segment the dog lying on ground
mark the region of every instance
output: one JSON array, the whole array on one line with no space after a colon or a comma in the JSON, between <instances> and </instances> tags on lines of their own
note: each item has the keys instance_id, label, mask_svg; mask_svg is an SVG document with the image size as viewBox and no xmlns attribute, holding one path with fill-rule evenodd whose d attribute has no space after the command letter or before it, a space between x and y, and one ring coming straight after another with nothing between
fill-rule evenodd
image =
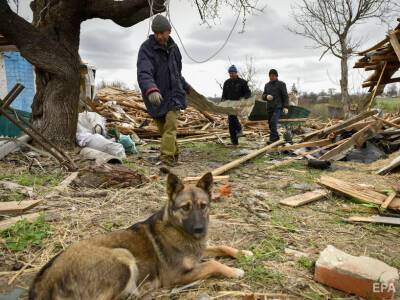
<instances>
[{"instance_id":1,"label":"dog lying on ground","mask_svg":"<svg viewBox=\"0 0 400 300\"><path fill-rule=\"evenodd\" d=\"M164 208L144 221L134 224L130 228L98 236L73 244L63 252L51 259L40 271L36 276L29 291L29 300L56 300L60 299L100 300L123 299L131 295L139 295L138 287L143 291L161 287L167 287L186 284L213 276L223 276L231 278L238 278L244 275L243 270L229 267L215 260L201 262L201 257L207 257L228 256L236 259L241 252L245 255L252 255L251 251L242 251L226 246L219 246L207 247L206 235L207 234L213 178L211 173L205 174L196 185L186 185L175 175L169 172L167 180L168 201Z\"/></svg>"}]
</instances>

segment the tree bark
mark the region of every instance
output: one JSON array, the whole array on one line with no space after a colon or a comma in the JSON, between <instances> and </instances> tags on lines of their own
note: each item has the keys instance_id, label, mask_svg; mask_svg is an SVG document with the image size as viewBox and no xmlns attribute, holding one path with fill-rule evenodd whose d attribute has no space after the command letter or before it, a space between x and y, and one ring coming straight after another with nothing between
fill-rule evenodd
<instances>
[{"instance_id":1,"label":"tree bark","mask_svg":"<svg viewBox=\"0 0 400 300\"><path fill-rule=\"evenodd\" d=\"M340 81L341 93L342 103L347 107L349 106L349 102L348 81L348 60L349 56L347 46L346 39L344 38L341 42L341 54L342 52L341 61L341 77Z\"/></svg>"},{"instance_id":2,"label":"tree bark","mask_svg":"<svg viewBox=\"0 0 400 300\"><path fill-rule=\"evenodd\" d=\"M33 24L45 35L58 43L65 51L58 54L60 60L64 62L60 67L63 70L62 75L51 73L39 68L35 68L36 74L36 82L37 92L34 98L32 106L32 124L41 131L43 135L56 144L69 148L75 146L75 137L77 125L79 97L80 63L80 58L78 53L79 45L80 25L81 21L79 13L79 1L74 0L66 2L60 0L55 3L50 0L37 0L32 3L31 7L33 11Z\"/></svg>"}]
</instances>

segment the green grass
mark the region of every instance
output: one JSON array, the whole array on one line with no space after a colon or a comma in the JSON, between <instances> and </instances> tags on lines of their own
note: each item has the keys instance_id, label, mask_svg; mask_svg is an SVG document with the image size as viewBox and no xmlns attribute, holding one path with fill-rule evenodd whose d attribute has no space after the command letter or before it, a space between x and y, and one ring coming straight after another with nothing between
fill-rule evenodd
<instances>
[{"instance_id":1,"label":"green grass","mask_svg":"<svg viewBox=\"0 0 400 300\"><path fill-rule=\"evenodd\" d=\"M279 237L273 236L268 239L262 240L257 244L250 248L255 256L241 256L237 259L240 266L245 272L245 280L252 283L256 282L264 285L269 284L281 284L283 276L280 272L275 269L271 269L265 266L263 262L270 261L282 261L282 255L285 246L284 241Z\"/></svg>"},{"instance_id":2,"label":"green grass","mask_svg":"<svg viewBox=\"0 0 400 300\"><path fill-rule=\"evenodd\" d=\"M198 142L188 143L184 145L184 148L198 153L202 155L209 155L213 160L222 161L228 161L232 160L231 150L232 151L236 149L232 148L228 148L216 143L217 142L205 142L201 141L203 142ZM237 149L238 151L241 149Z\"/></svg>"},{"instance_id":3,"label":"green grass","mask_svg":"<svg viewBox=\"0 0 400 300\"><path fill-rule=\"evenodd\" d=\"M376 104L375 107L378 108L379 108L386 112L396 112L400 111L400 98L381 98L376 100Z\"/></svg>"},{"instance_id":4,"label":"green grass","mask_svg":"<svg viewBox=\"0 0 400 300\"><path fill-rule=\"evenodd\" d=\"M39 174L23 173L21 174L6 174L0 175L0 180L8 180L13 181L21 185L26 186L55 186L59 184L63 178L63 174L61 173L49 174Z\"/></svg>"},{"instance_id":5,"label":"green grass","mask_svg":"<svg viewBox=\"0 0 400 300\"><path fill-rule=\"evenodd\" d=\"M52 234L50 226L45 220L43 215L33 222L29 222L24 219L18 222L9 228L4 230L0 232L0 236L5 240L5 247L12 251L22 251L32 246L36 246L40 247L44 239L48 237Z\"/></svg>"},{"instance_id":6,"label":"green grass","mask_svg":"<svg viewBox=\"0 0 400 300\"><path fill-rule=\"evenodd\" d=\"M284 210L280 209L282 210L275 210L271 212L271 222L273 225L285 228L289 231L294 232L298 229L296 225L293 221L293 216L288 213Z\"/></svg>"},{"instance_id":7,"label":"green grass","mask_svg":"<svg viewBox=\"0 0 400 300\"><path fill-rule=\"evenodd\" d=\"M312 269L314 265L314 261L310 258L305 256L301 256L297 261L297 265L303 268L310 270Z\"/></svg>"}]
</instances>

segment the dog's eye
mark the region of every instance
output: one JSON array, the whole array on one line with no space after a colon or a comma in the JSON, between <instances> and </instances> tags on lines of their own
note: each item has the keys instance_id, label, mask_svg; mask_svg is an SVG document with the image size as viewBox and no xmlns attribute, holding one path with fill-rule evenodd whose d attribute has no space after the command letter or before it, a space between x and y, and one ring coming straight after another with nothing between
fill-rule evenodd
<instances>
[{"instance_id":1,"label":"dog's eye","mask_svg":"<svg viewBox=\"0 0 400 300\"><path fill-rule=\"evenodd\" d=\"M190 209L190 204L187 204L181 207L184 211L189 211Z\"/></svg>"},{"instance_id":2,"label":"dog's eye","mask_svg":"<svg viewBox=\"0 0 400 300\"><path fill-rule=\"evenodd\" d=\"M204 203L202 203L201 202L200 207L202 210L206 209L207 205Z\"/></svg>"}]
</instances>

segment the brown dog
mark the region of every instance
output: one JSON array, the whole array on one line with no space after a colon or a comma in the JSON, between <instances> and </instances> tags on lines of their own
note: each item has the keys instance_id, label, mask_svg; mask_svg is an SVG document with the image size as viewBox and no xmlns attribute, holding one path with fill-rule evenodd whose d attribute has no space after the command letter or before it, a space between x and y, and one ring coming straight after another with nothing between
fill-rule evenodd
<instances>
[{"instance_id":1,"label":"brown dog","mask_svg":"<svg viewBox=\"0 0 400 300\"><path fill-rule=\"evenodd\" d=\"M236 258L240 251L231 247L223 246L206 247L206 238L208 226L211 195L213 180L211 173L207 173L198 182L196 186L184 185L180 179L173 174L169 174L167 181L168 202L164 208L144 221L135 224L127 229L113 232L76 243L50 261L43 267L34 280L29 292L29 300L36 300L70 299L93 300L123 299L133 294L138 294L138 285L143 292L160 286L165 287L188 283L216 275L220 275L232 278L242 277L244 273L242 270L229 267L214 260L200 262L201 256L228 256ZM248 251L243 251L243 255L253 255Z\"/></svg>"}]
</instances>

